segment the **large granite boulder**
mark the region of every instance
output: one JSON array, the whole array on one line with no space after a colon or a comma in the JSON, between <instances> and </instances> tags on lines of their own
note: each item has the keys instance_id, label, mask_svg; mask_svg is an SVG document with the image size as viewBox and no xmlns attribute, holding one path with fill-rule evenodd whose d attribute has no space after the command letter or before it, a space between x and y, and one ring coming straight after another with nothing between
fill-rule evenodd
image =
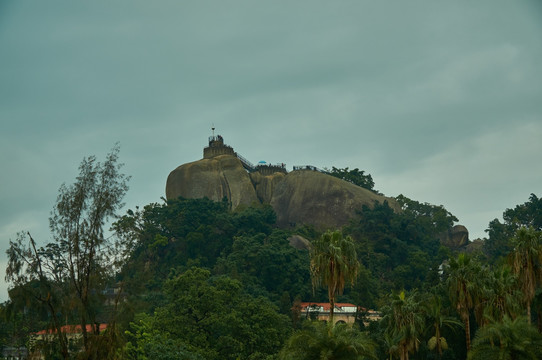
<instances>
[{"instance_id":1,"label":"large granite boulder","mask_svg":"<svg viewBox=\"0 0 542 360\"><path fill-rule=\"evenodd\" d=\"M307 239L299 235L293 235L288 238L289 244L291 246L299 250L310 250L311 246L311 242Z\"/></svg>"},{"instance_id":2,"label":"large granite boulder","mask_svg":"<svg viewBox=\"0 0 542 360\"><path fill-rule=\"evenodd\" d=\"M228 155L220 155L207 159L203 159L182 165L178 167L169 174L166 185L166 199L175 199L179 197L188 198L201 198L206 197L215 201L220 201L226 196L231 203L233 209L242 204L247 205L260 202L258 198L254 187L247 172L243 167L241 162L236 156Z\"/></svg>"},{"instance_id":3,"label":"large granite boulder","mask_svg":"<svg viewBox=\"0 0 542 360\"><path fill-rule=\"evenodd\" d=\"M281 227L288 227L303 224L313 225L319 229L336 228L346 224L364 204L371 207L377 202L383 202L387 200L391 207L399 211L399 207L394 199L384 197L373 192L327 174L311 170L299 170L288 173L278 171L264 175L258 171L247 172L242 163L235 155L218 155L181 165L169 174L166 185L166 199L187 198L208 198L215 201L220 201L226 196L234 209L241 205L264 203L271 204L277 215L277 224Z\"/></svg>"},{"instance_id":4,"label":"large granite boulder","mask_svg":"<svg viewBox=\"0 0 542 360\"><path fill-rule=\"evenodd\" d=\"M275 187L282 181L283 181L287 174L282 172L276 172L272 174L268 175L263 175L258 171L250 173L250 178L254 186L258 199L263 203L269 204L271 201Z\"/></svg>"},{"instance_id":5,"label":"large granite boulder","mask_svg":"<svg viewBox=\"0 0 542 360\"><path fill-rule=\"evenodd\" d=\"M277 224L282 227L294 226L298 224L310 224L320 229L335 228L343 226L354 216L356 211L361 209L364 204L371 207L377 202L387 201L392 208L399 210L399 206L394 199L384 197L373 192L332 176L317 171L305 170L299 170L288 173L281 182L277 184L273 190L273 195L270 203L277 215Z\"/></svg>"},{"instance_id":6,"label":"large granite boulder","mask_svg":"<svg viewBox=\"0 0 542 360\"><path fill-rule=\"evenodd\" d=\"M456 225L444 232L439 235L440 242L445 246L452 249L457 249L461 248L465 246L469 243L469 233L466 227L462 225Z\"/></svg>"}]
</instances>

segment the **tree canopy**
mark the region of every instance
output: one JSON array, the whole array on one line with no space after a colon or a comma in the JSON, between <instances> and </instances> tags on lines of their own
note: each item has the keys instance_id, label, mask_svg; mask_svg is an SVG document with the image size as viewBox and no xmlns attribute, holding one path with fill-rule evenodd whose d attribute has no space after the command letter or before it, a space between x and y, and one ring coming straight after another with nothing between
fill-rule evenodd
<instances>
[{"instance_id":1,"label":"tree canopy","mask_svg":"<svg viewBox=\"0 0 542 360\"><path fill-rule=\"evenodd\" d=\"M512 250L511 244L509 240L513 237L518 229L522 227L532 228L536 231L542 231L542 198L537 197L533 192L526 203L517 205L513 208L506 209L503 213L503 223L498 219L491 220L486 231L489 237L484 243L484 252L493 260L503 257Z\"/></svg>"},{"instance_id":2,"label":"tree canopy","mask_svg":"<svg viewBox=\"0 0 542 360\"><path fill-rule=\"evenodd\" d=\"M72 185L63 184L60 188L58 197L49 220L53 241L40 248L29 233L21 232L16 241L10 241L10 246L7 252L9 259L6 275L6 280L19 289L27 292L26 296L36 299L38 303L46 307L51 320L51 327L57 335L63 358L69 358L68 341L61 329L64 319L76 319L81 328L85 352L89 358L94 358L97 351L95 337L99 332L97 325L100 305L103 301L102 295L114 276L119 244L109 241L105 234L104 227L122 205L122 200L128 188L127 183L128 177L119 171L123 165L118 163L119 146L115 146L102 164L93 156L83 159L79 167L79 174ZM87 333L87 324L91 330Z\"/></svg>"},{"instance_id":3,"label":"tree canopy","mask_svg":"<svg viewBox=\"0 0 542 360\"><path fill-rule=\"evenodd\" d=\"M167 337L179 340L186 344L187 349L207 359L257 359L276 353L290 333L290 322L287 316L279 314L277 307L264 297L254 297L244 292L240 282L224 276L212 277L210 271L199 268L193 268L173 277L165 283L165 289L167 304L156 309L152 328L167 335Z\"/></svg>"},{"instance_id":4,"label":"tree canopy","mask_svg":"<svg viewBox=\"0 0 542 360\"><path fill-rule=\"evenodd\" d=\"M443 207L421 202L400 195L395 198L401 209L384 202L362 207L343 229L323 230L301 224L294 228L277 228L274 210L268 205L241 206L233 210L227 200L216 202L206 199L178 199L148 204L117 217L129 178L122 174L116 146L102 164L93 157L84 159L74 185L62 185L50 219L53 242L43 243L24 231L10 244L7 277L11 285L9 302L0 305L0 344L17 349L36 344L34 332L50 328L57 338L40 352L45 358L166 359L352 359L377 358L456 359L475 358L488 354L512 354L513 358L529 358L540 343L534 326L525 326L529 318L542 330L541 200L533 194L526 203L504 211L503 222L492 220L483 253L465 254L466 248L448 248L441 240L458 219ZM302 315L301 301L332 303L349 302L358 306L351 326L317 323ZM374 191L373 179L362 171L332 168L333 175ZM78 349L61 330L64 324L89 325ZM295 234L312 240L299 248L289 245ZM99 334L98 323L108 322L108 330ZM111 233L105 227L114 219Z\"/></svg>"},{"instance_id":5,"label":"tree canopy","mask_svg":"<svg viewBox=\"0 0 542 360\"><path fill-rule=\"evenodd\" d=\"M358 186L362 187L375 192L374 187L375 184L370 174L365 174L365 171L361 170L357 168L351 170L350 171L348 167L344 168L337 168L333 166L332 169L327 171L328 174L346 181Z\"/></svg>"},{"instance_id":6,"label":"tree canopy","mask_svg":"<svg viewBox=\"0 0 542 360\"><path fill-rule=\"evenodd\" d=\"M310 264L311 276L313 287L323 286L327 288L330 305L330 321L333 321L333 315L336 296L342 294L347 283L353 285L358 275L360 265L357 256L354 244L352 238L348 236L344 237L340 231L327 231L319 238L313 242L310 251Z\"/></svg>"}]
</instances>

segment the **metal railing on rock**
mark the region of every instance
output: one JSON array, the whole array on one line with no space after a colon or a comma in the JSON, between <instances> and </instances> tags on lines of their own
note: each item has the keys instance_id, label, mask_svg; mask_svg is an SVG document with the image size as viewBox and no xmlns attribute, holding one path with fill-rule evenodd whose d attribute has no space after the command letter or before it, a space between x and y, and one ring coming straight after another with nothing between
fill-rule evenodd
<instances>
[{"instance_id":1,"label":"metal railing on rock","mask_svg":"<svg viewBox=\"0 0 542 360\"><path fill-rule=\"evenodd\" d=\"M297 166L293 166L293 169L294 171L299 170L308 170L317 171L323 173L328 173L324 170L320 169L315 166L309 165L303 165L299 166L299 165Z\"/></svg>"},{"instance_id":2,"label":"metal railing on rock","mask_svg":"<svg viewBox=\"0 0 542 360\"><path fill-rule=\"evenodd\" d=\"M236 153L234 154L238 157L242 164L244 168L248 171L255 171L255 166L249 161L238 153Z\"/></svg>"}]
</instances>

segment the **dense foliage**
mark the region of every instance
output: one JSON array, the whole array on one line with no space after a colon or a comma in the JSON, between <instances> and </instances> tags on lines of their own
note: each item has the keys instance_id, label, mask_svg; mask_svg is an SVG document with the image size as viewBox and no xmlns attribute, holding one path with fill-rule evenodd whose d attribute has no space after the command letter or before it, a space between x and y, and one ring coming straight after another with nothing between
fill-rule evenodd
<instances>
[{"instance_id":1,"label":"dense foliage","mask_svg":"<svg viewBox=\"0 0 542 360\"><path fill-rule=\"evenodd\" d=\"M484 250L490 259L495 260L508 254L512 250L510 240L515 234L518 229L522 227L531 227L537 231L542 231L542 198L538 198L535 194L531 194L528 201L523 204L518 205L511 209L506 209L503 214L503 223L499 219L495 219L490 222L487 231L489 237L484 243Z\"/></svg>"},{"instance_id":2,"label":"dense foliage","mask_svg":"<svg viewBox=\"0 0 542 360\"><path fill-rule=\"evenodd\" d=\"M180 199L161 204L152 204L145 207L143 211L129 212L115 224L116 230L126 239L132 239L130 261L126 263L121 276L126 285L125 291L141 311L147 311L164 303L163 285L171 273L181 273L194 266L207 268L217 275L226 275L241 281L245 290L255 296L264 296L276 301L282 297L284 292L292 292L292 296L307 296L310 292L310 283L307 252L293 249L288 242L289 232L274 228L275 215L270 206L250 207L230 211L228 202L217 203L207 199Z\"/></svg>"},{"instance_id":3,"label":"dense foliage","mask_svg":"<svg viewBox=\"0 0 542 360\"><path fill-rule=\"evenodd\" d=\"M370 174L365 174L365 171L361 170L357 168L351 170L350 171L348 167L344 168L340 168L332 167L332 169L325 172L330 175L341 179L351 183L358 186L362 187L375 192L374 187L375 184Z\"/></svg>"},{"instance_id":4,"label":"dense foliage","mask_svg":"<svg viewBox=\"0 0 542 360\"><path fill-rule=\"evenodd\" d=\"M378 301L391 291L395 290L421 288L434 285L438 282L438 268L449 255L449 250L440 244L439 234L449 229L457 219L442 207L417 202L401 195L396 199L402 205L402 211L398 212L391 208L387 202L374 204L373 208L364 206L358 214L359 216L346 226L344 231L356 240L357 252L363 265L369 271L366 275L371 283L370 290L357 289L354 301L369 306L376 306Z\"/></svg>"},{"instance_id":5,"label":"dense foliage","mask_svg":"<svg viewBox=\"0 0 542 360\"><path fill-rule=\"evenodd\" d=\"M152 328L172 339L183 340L186 348L206 359L260 359L277 352L290 332L290 322L287 316L279 314L275 305L264 297L254 297L243 292L241 283L226 276L211 276L210 271L199 268L192 268L172 278L165 283L164 291L167 299L167 304L155 310Z\"/></svg>"},{"instance_id":6,"label":"dense foliage","mask_svg":"<svg viewBox=\"0 0 542 360\"><path fill-rule=\"evenodd\" d=\"M419 202L400 195L396 199L400 209L385 202L363 207L345 228L322 232L313 228L278 229L275 224L275 215L270 205L243 206L233 210L227 200L216 202L206 199L179 199L149 204L116 218L114 226L116 253L81 259L92 271L87 284L56 270L61 258L53 256L71 247L70 239L93 239L89 234L95 234L99 252L112 247L102 245L103 231L71 234L67 214L77 212L66 203L71 188L64 186L52 219L58 244L40 248L24 233L10 248L14 261L10 266L10 301L0 306L0 344L20 348L31 346L29 334L42 329L57 328L64 323L109 322L106 333L91 332L96 351L78 352L76 347L66 352L56 339L41 351L46 358L133 359L366 359L371 358L410 359L476 359L495 354L521 359L540 355L540 334L534 324L542 329L542 201L532 194L527 203L505 211L503 224L496 219L490 223L483 253L468 254L462 249L450 249L441 244L442 234L449 231L457 219L443 207ZM351 302L364 308L378 310L383 320L373 322L363 321L366 314L360 312L353 327L319 323L299 317L300 301L336 302ZM373 190L372 178L363 171L333 168L332 175ZM299 235L311 241L303 249L289 245L293 235ZM111 186L126 184L119 174L113 172ZM34 255L34 261L25 262L21 254ZM38 259L49 267L40 274ZM313 291L313 281L324 286Z\"/></svg>"},{"instance_id":7,"label":"dense foliage","mask_svg":"<svg viewBox=\"0 0 542 360\"><path fill-rule=\"evenodd\" d=\"M97 326L100 315L104 316L103 295L107 283L114 274L117 256L120 243L110 242L104 235L104 226L122 205L122 199L128 188L127 184L128 178L120 170L123 165L118 163L119 149L117 145L107 156L106 160L102 163L93 156L84 159L79 168L79 173L73 185L62 185L49 220L53 241L40 247L30 234L21 232L15 241L10 241L10 246L7 252L9 261L6 270L6 279L16 287L12 299L23 302L23 313L28 306L29 301L33 302L33 309L47 310L49 327L56 336L56 343L63 359L69 358L70 338L60 329L70 319L71 324L77 323L81 330L84 353L93 358L100 352L102 339L97 337L99 331Z\"/></svg>"},{"instance_id":8,"label":"dense foliage","mask_svg":"<svg viewBox=\"0 0 542 360\"><path fill-rule=\"evenodd\" d=\"M288 340L280 354L280 360L342 359L347 360L374 359L375 358L374 342L365 334L345 324L339 324L335 326L321 322L314 322L306 321L302 329L298 331Z\"/></svg>"}]
</instances>

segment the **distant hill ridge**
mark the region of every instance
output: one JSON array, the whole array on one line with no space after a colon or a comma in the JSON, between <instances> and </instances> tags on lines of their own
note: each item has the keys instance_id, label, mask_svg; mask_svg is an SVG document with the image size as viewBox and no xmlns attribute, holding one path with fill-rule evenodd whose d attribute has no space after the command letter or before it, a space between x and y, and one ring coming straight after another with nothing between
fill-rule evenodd
<instances>
[{"instance_id":1,"label":"distant hill ridge","mask_svg":"<svg viewBox=\"0 0 542 360\"><path fill-rule=\"evenodd\" d=\"M395 199L383 196L328 174L313 166L295 166L293 172L287 172L285 164L274 165L265 163L254 165L233 150L231 146L225 144L222 136L209 136L209 145L203 150L203 159L181 165L169 174L166 185L166 199L187 198L208 198L215 201L220 201L226 196L234 209L241 205L269 203L276 213L278 227L288 227L303 224L312 225L320 229L341 227L347 223L364 204L371 207L377 202L388 201L390 207L399 210L399 206Z\"/></svg>"}]
</instances>

